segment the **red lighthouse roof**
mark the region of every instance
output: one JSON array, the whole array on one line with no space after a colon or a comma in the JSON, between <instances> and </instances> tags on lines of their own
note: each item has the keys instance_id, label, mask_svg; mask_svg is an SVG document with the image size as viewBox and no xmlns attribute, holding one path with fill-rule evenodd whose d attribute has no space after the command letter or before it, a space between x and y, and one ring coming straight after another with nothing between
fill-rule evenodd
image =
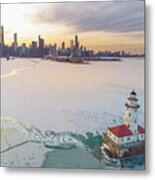
<instances>
[{"instance_id":1,"label":"red lighthouse roof","mask_svg":"<svg viewBox=\"0 0 155 180\"><path fill-rule=\"evenodd\" d=\"M132 135L132 131L125 125L119 125L121 126L117 126L109 128L109 129L115 136L120 137L128 136Z\"/></svg>"},{"instance_id":2,"label":"red lighthouse roof","mask_svg":"<svg viewBox=\"0 0 155 180\"><path fill-rule=\"evenodd\" d=\"M145 133L145 129L139 125L138 126L138 133L140 134L144 134Z\"/></svg>"}]
</instances>

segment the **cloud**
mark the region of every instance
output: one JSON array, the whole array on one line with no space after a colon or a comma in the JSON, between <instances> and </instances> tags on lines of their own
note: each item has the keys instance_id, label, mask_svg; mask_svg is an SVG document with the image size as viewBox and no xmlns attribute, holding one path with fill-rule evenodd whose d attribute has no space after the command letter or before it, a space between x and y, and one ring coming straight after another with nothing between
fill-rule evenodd
<instances>
[{"instance_id":1,"label":"cloud","mask_svg":"<svg viewBox=\"0 0 155 180\"><path fill-rule=\"evenodd\" d=\"M129 2L122 1L114 2L94 2L72 3L64 3L46 4L46 6L42 5L42 7L38 9L37 13L32 17L31 17L33 22L38 23L58 24L67 26L71 30L78 32L97 31L120 32L127 32L144 31L144 1L133 1Z\"/></svg>"}]
</instances>

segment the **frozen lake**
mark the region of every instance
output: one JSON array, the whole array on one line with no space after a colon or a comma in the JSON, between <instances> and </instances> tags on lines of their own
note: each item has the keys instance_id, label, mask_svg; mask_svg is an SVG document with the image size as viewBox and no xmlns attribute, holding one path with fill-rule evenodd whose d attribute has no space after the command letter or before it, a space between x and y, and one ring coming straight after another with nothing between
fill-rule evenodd
<instances>
[{"instance_id":1,"label":"frozen lake","mask_svg":"<svg viewBox=\"0 0 155 180\"><path fill-rule=\"evenodd\" d=\"M116 124L122 121L117 122L117 116L123 117L125 108L124 105L131 90L134 89L137 93L140 105L139 116L139 123L144 125L144 58L123 58L123 62L91 62L89 65L79 64L62 63L36 59L22 59L16 58L16 59L8 61L4 59L1 60L1 117L9 116L14 117L19 121L27 125L31 124L43 131L48 130L59 132L67 131L78 132L93 132L106 130L107 126L111 124L111 119L105 114L111 114L114 119L116 115Z\"/></svg>"},{"instance_id":2,"label":"frozen lake","mask_svg":"<svg viewBox=\"0 0 155 180\"><path fill-rule=\"evenodd\" d=\"M77 64L61 63L36 59L17 59L7 61L4 59L1 60L1 138L2 145L1 150L1 166L32 167L82 168L121 169L119 168L144 169L144 157L138 159L138 165L136 160L136 166L134 160L126 163L124 167L120 167L106 161L103 156L100 156L99 149L103 142L102 135L103 131L106 131L107 127L122 123L125 109L124 105L131 90L134 89L137 93L140 106L138 120L140 125L144 126L144 59L140 58L125 58L120 62L92 62L86 65L82 64ZM58 148L45 147L44 142L48 142L51 144L58 144ZM69 149L63 148L66 143Z\"/></svg>"}]
</instances>

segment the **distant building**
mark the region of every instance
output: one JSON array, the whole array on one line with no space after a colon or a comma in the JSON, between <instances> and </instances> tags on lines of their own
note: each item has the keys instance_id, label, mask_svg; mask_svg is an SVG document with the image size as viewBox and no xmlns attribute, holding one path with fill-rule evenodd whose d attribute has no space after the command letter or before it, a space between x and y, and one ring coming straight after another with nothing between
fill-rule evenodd
<instances>
[{"instance_id":1,"label":"distant building","mask_svg":"<svg viewBox=\"0 0 155 180\"><path fill-rule=\"evenodd\" d=\"M14 33L14 43L18 44L17 43L17 33Z\"/></svg>"},{"instance_id":2,"label":"distant building","mask_svg":"<svg viewBox=\"0 0 155 180\"><path fill-rule=\"evenodd\" d=\"M49 44L49 50L48 55L52 55L52 46L53 45Z\"/></svg>"},{"instance_id":3,"label":"distant building","mask_svg":"<svg viewBox=\"0 0 155 180\"><path fill-rule=\"evenodd\" d=\"M78 49L79 48L78 35L75 35L75 49Z\"/></svg>"},{"instance_id":4,"label":"distant building","mask_svg":"<svg viewBox=\"0 0 155 180\"><path fill-rule=\"evenodd\" d=\"M53 47L53 55L58 55L57 48L57 44L55 43Z\"/></svg>"},{"instance_id":5,"label":"distant building","mask_svg":"<svg viewBox=\"0 0 155 180\"><path fill-rule=\"evenodd\" d=\"M66 49L65 48L65 42L62 42L62 50Z\"/></svg>"},{"instance_id":6,"label":"distant building","mask_svg":"<svg viewBox=\"0 0 155 180\"><path fill-rule=\"evenodd\" d=\"M72 58L76 57L80 58L87 57L85 58L89 59L89 57L94 57L98 58L103 57L143 57L146 55L144 54L132 54L129 52L125 52L124 50L120 51L117 51L113 52L109 50L94 52L93 50L89 49L89 50L84 46L80 44L78 37L77 33L74 37L74 38L75 39L70 41L70 45L68 48L65 43L63 41L60 48L57 48L57 44L56 43L53 45L49 46L46 44L45 43L44 39L40 37L40 34L38 37L38 41L32 41L31 45L26 48L28 58L29 57L42 57L42 58L50 54L53 56L66 56L70 58L72 57ZM22 53L20 52L23 51L24 53L25 49L25 46L21 47L23 46L18 47L18 37L17 33L14 33L13 36L13 41L11 46L6 45L4 41L4 30L3 26L0 26L0 57L15 56L21 56ZM24 50L20 50L23 49L24 49Z\"/></svg>"},{"instance_id":7,"label":"distant building","mask_svg":"<svg viewBox=\"0 0 155 180\"><path fill-rule=\"evenodd\" d=\"M39 34L38 38L39 48L38 47L39 54L38 52L40 58L41 56L43 59L44 55L44 39L41 38Z\"/></svg>"},{"instance_id":8,"label":"distant building","mask_svg":"<svg viewBox=\"0 0 155 180\"><path fill-rule=\"evenodd\" d=\"M111 158L123 158L136 155L144 154L145 148L145 143L144 145L145 137L145 132L144 128L139 125L137 121L137 111L140 106L137 103L138 99L137 99L135 91L132 91L129 96L126 104L125 105L126 108L124 120L124 124L108 128L107 132L103 135L103 141L102 152L107 155Z\"/></svg>"},{"instance_id":9,"label":"distant building","mask_svg":"<svg viewBox=\"0 0 155 180\"><path fill-rule=\"evenodd\" d=\"M18 43L17 38L17 33L14 33L13 37L14 41L12 45L13 45L13 55L17 56Z\"/></svg>"},{"instance_id":10,"label":"distant building","mask_svg":"<svg viewBox=\"0 0 155 180\"><path fill-rule=\"evenodd\" d=\"M4 30L3 26L0 26L0 42L3 46L4 44Z\"/></svg>"},{"instance_id":11,"label":"distant building","mask_svg":"<svg viewBox=\"0 0 155 180\"><path fill-rule=\"evenodd\" d=\"M72 53L74 50L74 41L72 39L70 42L70 52Z\"/></svg>"},{"instance_id":12,"label":"distant building","mask_svg":"<svg viewBox=\"0 0 155 180\"><path fill-rule=\"evenodd\" d=\"M23 43L21 47L21 56L25 56L23 57L27 56L27 48L25 43Z\"/></svg>"},{"instance_id":13,"label":"distant building","mask_svg":"<svg viewBox=\"0 0 155 180\"><path fill-rule=\"evenodd\" d=\"M4 31L3 26L0 26L0 57L4 56L3 55L4 47Z\"/></svg>"},{"instance_id":14,"label":"distant building","mask_svg":"<svg viewBox=\"0 0 155 180\"><path fill-rule=\"evenodd\" d=\"M36 41L32 41L31 46L31 50L30 55L33 57L37 57L37 42Z\"/></svg>"}]
</instances>

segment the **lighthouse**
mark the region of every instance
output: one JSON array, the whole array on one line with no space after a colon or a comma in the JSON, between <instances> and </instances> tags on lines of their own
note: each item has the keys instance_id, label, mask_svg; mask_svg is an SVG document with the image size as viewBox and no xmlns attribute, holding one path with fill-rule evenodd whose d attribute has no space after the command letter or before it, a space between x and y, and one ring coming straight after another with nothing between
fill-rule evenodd
<instances>
[{"instance_id":1,"label":"lighthouse","mask_svg":"<svg viewBox=\"0 0 155 180\"><path fill-rule=\"evenodd\" d=\"M137 119L138 112L137 112L140 106L138 103L137 95L135 91L134 90L130 92L130 93L126 103L125 104L125 112L123 124L118 125L110 127L108 127L107 132L103 134L103 144L101 148L101 150L105 156L107 156L111 158L120 158L144 154L145 150L145 130L142 126L138 124Z\"/></svg>"},{"instance_id":2,"label":"lighthouse","mask_svg":"<svg viewBox=\"0 0 155 180\"><path fill-rule=\"evenodd\" d=\"M137 125L138 127L137 116L138 115L137 110L139 109L140 105L138 104L138 100L136 96L136 92L134 90L132 91L131 92L128 98L126 104L125 102L125 106L126 110L125 108L124 124L132 131L133 135L134 136L135 136L134 140L137 140L136 136L137 137L138 130Z\"/></svg>"}]
</instances>

